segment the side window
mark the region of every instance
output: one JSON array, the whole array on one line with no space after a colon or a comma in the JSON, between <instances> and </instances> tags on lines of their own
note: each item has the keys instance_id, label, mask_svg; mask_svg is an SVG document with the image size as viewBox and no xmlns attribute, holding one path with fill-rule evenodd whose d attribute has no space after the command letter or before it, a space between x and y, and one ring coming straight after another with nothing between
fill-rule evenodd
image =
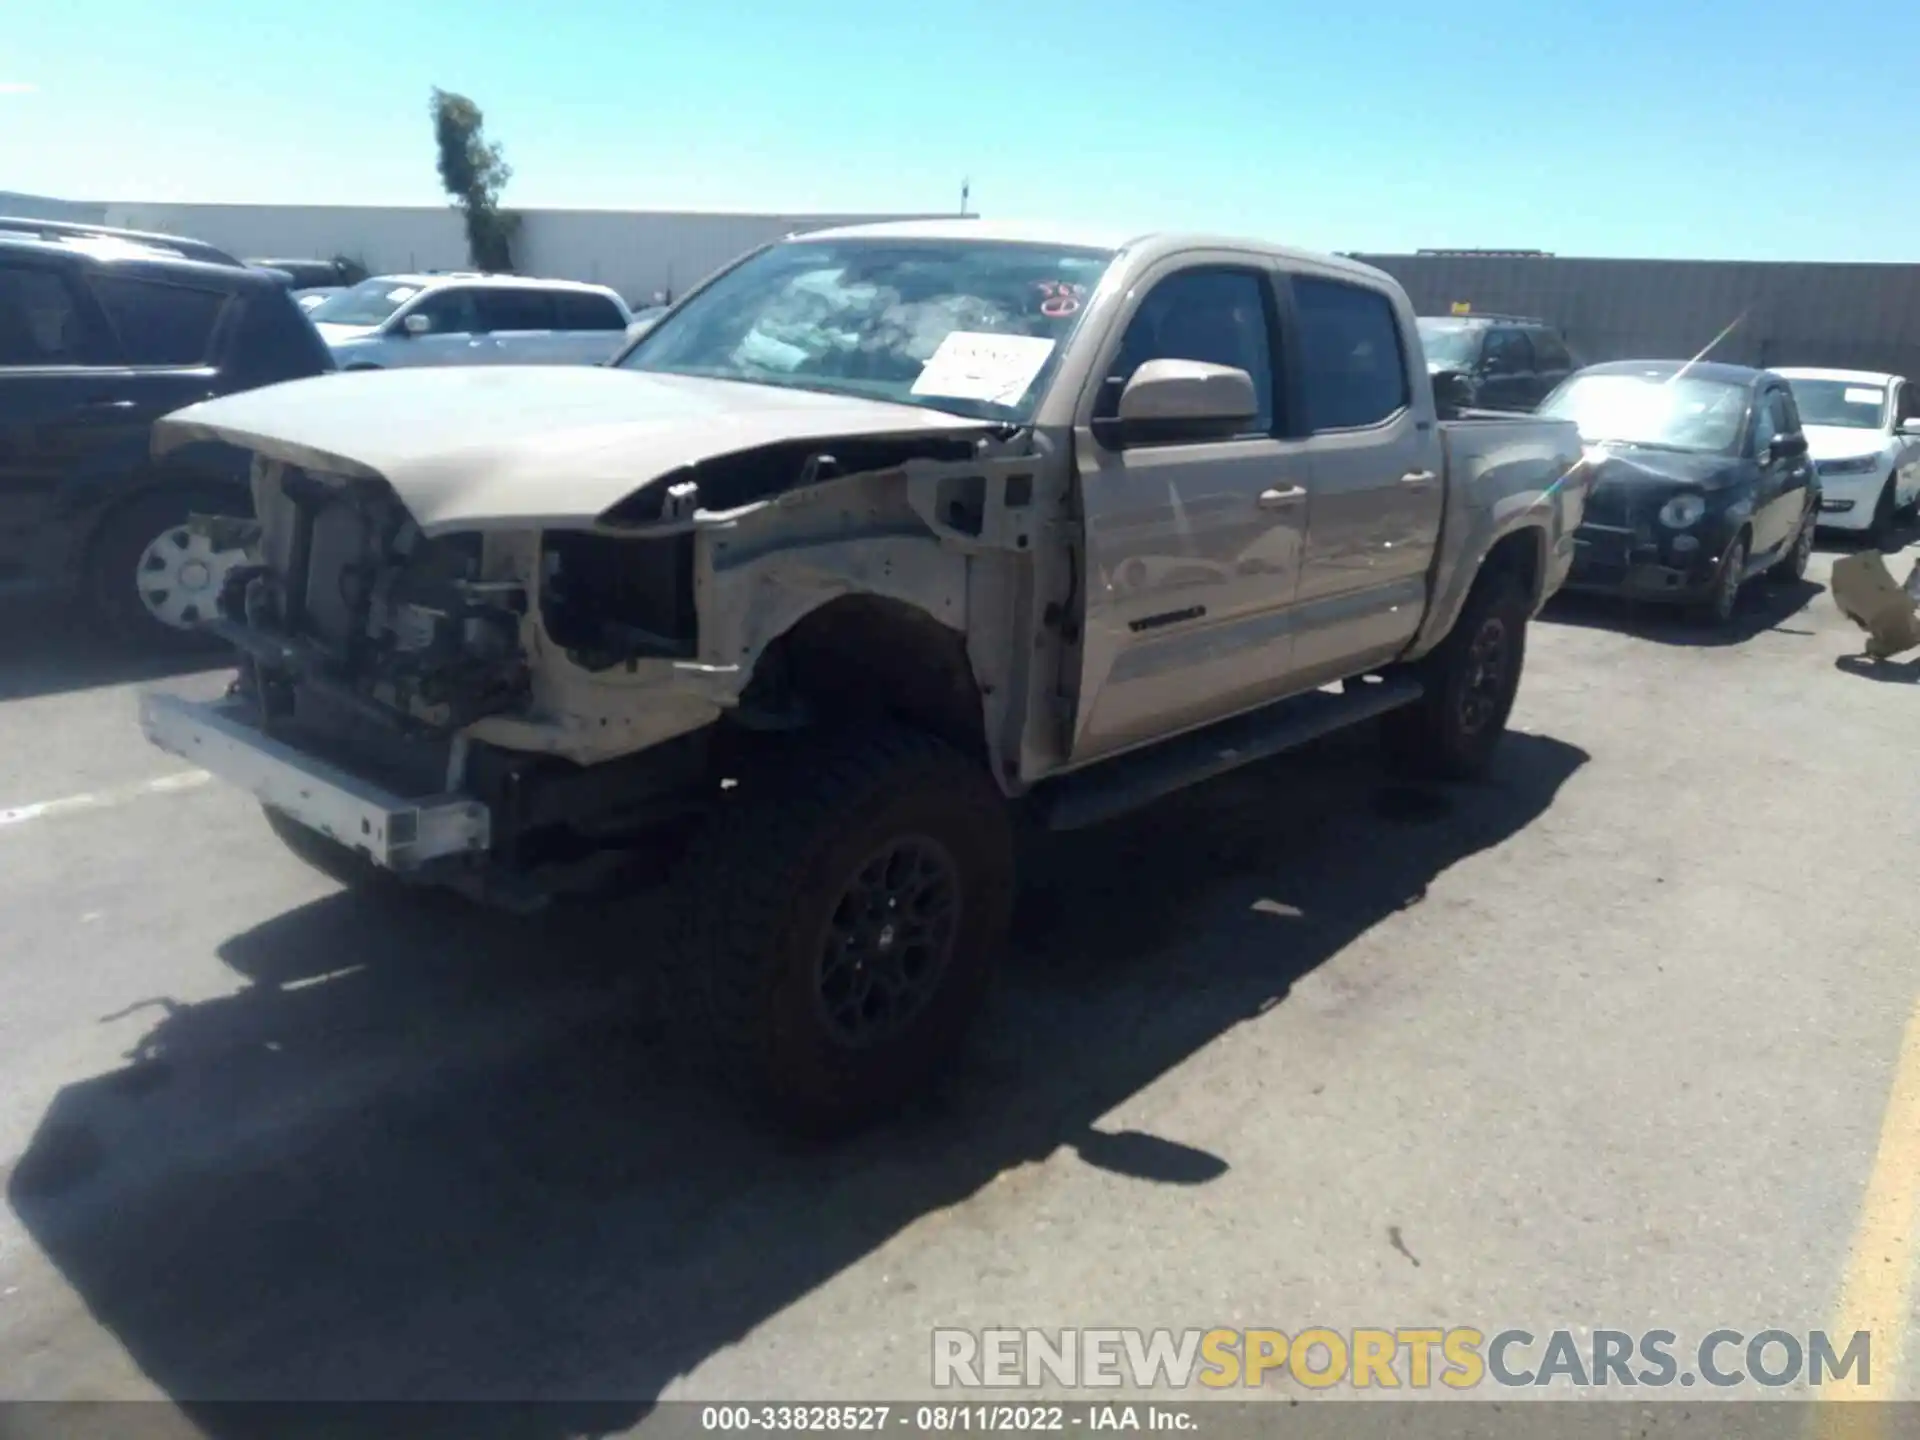
<instances>
[{"instance_id":1,"label":"side window","mask_svg":"<svg viewBox=\"0 0 1920 1440\"><path fill-rule=\"evenodd\" d=\"M606 296L589 292L555 291L552 295L554 313L553 328L568 331L620 331L625 329L625 324L616 305Z\"/></svg>"},{"instance_id":2,"label":"side window","mask_svg":"<svg viewBox=\"0 0 1920 1440\"><path fill-rule=\"evenodd\" d=\"M1533 350L1524 332L1512 329L1496 329L1489 334L1486 349L1486 373L1493 375L1510 375L1531 373L1534 369Z\"/></svg>"},{"instance_id":3,"label":"side window","mask_svg":"<svg viewBox=\"0 0 1920 1440\"><path fill-rule=\"evenodd\" d=\"M483 325L488 331L542 331L556 328L551 292L540 290L499 287L480 289L474 292Z\"/></svg>"},{"instance_id":4,"label":"side window","mask_svg":"<svg viewBox=\"0 0 1920 1440\"><path fill-rule=\"evenodd\" d=\"M1770 389L1760 394L1754 406L1752 428L1752 450L1756 456L1769 448L1772 437L1784 431L1785 425L1780 392Z\"/></svg>"},{"instance_id":5,"label":"side window","mask_svg":"<svg viewBox=\"0 0 1920 1440\"><path fill-rule=\"evenodd\" d=\"M136 366L195 366L207 362L214 330L228 297L224 293L118 276L98 275L91 279L91 287L119 338L127 360Z\"/></svg>"},{"instance_id":6,"label":"side window","mask_svg":"<svg viewBox=\"0 0 1920 1440\"><path fill-rule=\"evenodd\" d=\"M1120 395L1139 365L1151 359L1181 359L1207 362L1245 370L1252 378L1261 408L1248 433L1270 434L1274 427L1273 368L1264 277L1256 272L1224 269L1194 269L1172 275L1155 285L1131 320L1096 404L1095 420L1117 419Z\"/></svg>"},{"instance_id":7,"label":"side window","mask_svg":"<svg viewBox=\"0 0 1920 1440\"><path fill-rule=\"evenodd\" d=\"M1898 382L1898 397L1894 413L1896 427L1920 414L1920 388L1907 379Z\"/></svg>"},{"instance_id":8,"label":"side window","mask_svg":"<svg viewBox=\"0 0 1920 1440\"><path fill-rule=\"evenodd\" d=\"M72 366L98 362L85 319L67 282L55 271L29 267L0 267L0 367Z\"/></svg>"},{"instance_id":9,"label":"side window","mask_svg":"<svg viewBox=\"0 0 1920 1440\"><path fill-rule=\"evenodd\" d=\"M1292 283L1305 367L1304 384L1310 425L1314 432L1362 428L1384 422L1411 405L1411 393L1400 325L1392 302L1383 293L1349 283L1297 276Z\"/></svg>"},{"instance_id":10,"label":"side window","mask_svg":"<svg viewBox=\"0 0 1920 1440\"><path fill-rule=\"evenodd\" d=\"M1802 424L1797 407L1790 390L1782 389L1773 392L1778 426L1774 433L1796 435L1801 432Z\"/></svg>"},{"instance_id":11,"label":"side window","mask_svg":"<svg viewBox=\"0 0 1920 1440\"><path fill-rule=\"evenodd\" d=\"M430 292L416 301L406 314L426 316L431 323L430 334L472 334L483 330L473 299L473 292L459 288L446 288Z\"/></svg>"},{"instance_id":12,"label":"side window","mask_svg":"<svg viewBox=\"0 0 1920 1440\"><path fill-rule=\"evenodd\" d=\"M1547 372L1566 371L1572 369L1570 354L1558 337L1547 331L1532 332L1531 341L1534 357L1540 371Z\"/></svg>"}]
</instances>

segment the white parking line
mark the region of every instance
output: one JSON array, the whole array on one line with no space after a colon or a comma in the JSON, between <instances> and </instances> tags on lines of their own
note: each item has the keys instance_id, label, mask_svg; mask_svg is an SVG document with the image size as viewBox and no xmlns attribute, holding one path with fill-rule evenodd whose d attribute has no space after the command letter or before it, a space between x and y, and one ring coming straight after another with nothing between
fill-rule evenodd
<instances>
[{"instance_id":1,"label":"white parking line","mask_svg":"<svg viewBox=\"0 0 1920 1440\"><path fill-rule=\"evenodd\" d=\"M211 775L203 770L189 770L126 786L0 810L0 829L34 820L109 807L148 795L168 793L194 788L211 779Z\"/></svg>"}]
</instances>

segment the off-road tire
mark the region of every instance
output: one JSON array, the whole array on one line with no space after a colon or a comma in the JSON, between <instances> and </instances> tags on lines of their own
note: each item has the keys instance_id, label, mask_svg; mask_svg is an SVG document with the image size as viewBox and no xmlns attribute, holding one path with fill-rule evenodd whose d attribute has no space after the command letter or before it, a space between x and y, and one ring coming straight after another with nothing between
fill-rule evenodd
<instances>
[{"instance_id":1,"label":"off-road tire","mask_svg":"<svg viewBox=\"0 0 1920 1440\"><path fill-rule=\"evenodd\" d=\"M1785 554L1767 573L1767 579L1776 584L1795 584L1803 579L1808 569L1815 532L1815 515L1810 509L1804 515L1793 542Z\"/></svg>"},{"instance_id":2,"label":"off-road tire","mask_svg":"<svg viewBox=\"0 0 1920 1440\"><path fill-rule=\"evenodd\" d=\"M1524 665L1526 634L1532 611L1527 596L1514 576L1497 573L1483 576L1474 587L1446 639L1407 670L1426 687L1422 699L1383 716L1382 735L1390 765L1396 773L1413 779L1470 780L1484 776L1506 728ZM1498 676L1487 676L1488 646L1497 648Z\"/></svg>"},{"instance_id":3,"label":"off-road tire","mask_svg":"<svg viewBox=\"0 0 1920 1440\"><path fill-rule=\"evenodd\" d=\"M830 738L777 747L767 762L748 769L689 847L679 874L676 972L700 1003L713 1059L726 1083L761 1116L802 1135L829 1137L881 1117L933 1081L954 1059L985 996L1008 923L1013 899L1014 868L1009 809L982 765L922 732L882 723ZM870 859L894 846L931 840L950 859L957 913L945 959L918 1010L906 1010L899 1032L859 1048L835 1033L821 979L831 926Z\"/></svg>"},{"instance_id":4,"label":"off-road tire","mask_svg":"<svg viewBox=\"0 0 1920 1440\"><path fill-rule=\"evenodd\" d=\"M289 852L308 866L345 887L359 889L397 884L396 879L365 855L301 823L269 804L261 807L268 826Z\"/></svg>"},{"instance_id":5,"label":"off-road tire","mask_svg":"<svg viewBox=\"0 0 1920 1440\"><path fill-rule=\"evenodd\" d=\"M1750 536L1743 529L1729 545L1716 572L1712 586L1705 599L1696 607L1699 621L1715 628L1724 628L1731 625L1737 614L1744 591L1745 580L1741 578L1750 557Z\"/></svg>"},{"instance_id":6,"label":"off-road tire","mask_svg":"<svg viewBox=\"0 0 1920 1440\"><path fill-rule=\"evenodd\" d=\"M92 538L83 573L84 594L90 617L114 639L147 652L178 656L217 653L224 643L203 631L173 628L152 615L143 603L137 582L137 568L147 548L156 538L184 524L192 513L215 513L232 508L233 493L213 486L164 487L136 497L109 512Z\"/></svg>"}]
</instances>

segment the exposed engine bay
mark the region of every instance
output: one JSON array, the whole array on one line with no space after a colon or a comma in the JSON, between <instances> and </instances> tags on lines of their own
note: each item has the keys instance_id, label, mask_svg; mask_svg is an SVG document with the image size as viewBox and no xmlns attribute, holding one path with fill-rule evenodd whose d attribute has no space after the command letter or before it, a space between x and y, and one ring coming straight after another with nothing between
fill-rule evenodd
<instances>
[{"instance_id":1,"label":"exposed engine bay","mask_svg":"<svg viewBox=\"0 0 1920 1440\"><path fill-rule=\"evenodd\" d=\"M278 465L267 479L281 502L257 507L264 520L258 542L260 562L235 570L221 599L222 633L247 653L266 719L276 718L290 700L290 681L376 719L402 717L421 732L445 734L525 702L528 677L519 631L528 600L526 583L518 578L486 578L482 537L467 534L427 540L389 488L377 482L327 483Z\"/></svg>"}]
</instances>

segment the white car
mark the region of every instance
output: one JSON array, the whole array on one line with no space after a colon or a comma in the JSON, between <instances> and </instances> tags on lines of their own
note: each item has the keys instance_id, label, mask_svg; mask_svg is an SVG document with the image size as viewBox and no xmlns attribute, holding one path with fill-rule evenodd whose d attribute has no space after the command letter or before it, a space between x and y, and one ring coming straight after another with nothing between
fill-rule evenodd
<instances>
[{"instance_id":1,"label":"white car","mask_svg":"<svg viewBox=\"0 0 1920 1440\"><path fill-rule=\"evenodd\" d=\"M421 274L375 276L323 301L307 313L343 370L485 364L601 364L623 345L632 316L624 301L610 288L575 282L477 274Z\"/></svg>"},{"instance_id":2,"label":"white car","mask_svg":"<svg viewBox=\"0 0 1920 1440\"><path fill-rule=\"evenodd\" d=\"M1920 386L1902 376L1841 369L1775 367L1773 372L1788 382L1821 479L1820 527L1878 534L1885 531L1896 514L1907 512L1920 500Z\"/></svg>"}]
</instances>

